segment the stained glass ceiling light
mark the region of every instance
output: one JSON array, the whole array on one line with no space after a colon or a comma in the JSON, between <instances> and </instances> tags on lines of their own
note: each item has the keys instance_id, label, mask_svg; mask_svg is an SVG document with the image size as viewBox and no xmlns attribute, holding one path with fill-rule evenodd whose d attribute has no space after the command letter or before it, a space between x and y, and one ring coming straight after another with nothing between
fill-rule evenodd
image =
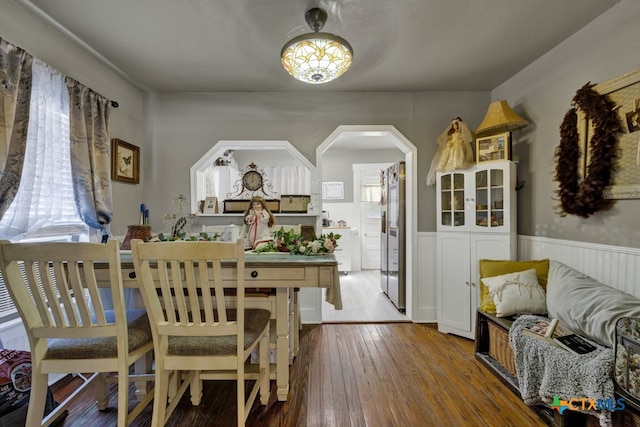
<instances>
[{"instance_id":1,"label":"stained glass ceiling light","mask_svg":"<svg viewBox=\"0 0 640 427\"><path fill-rule=\"evenodd\" d=\"M322 8L312 8L305 13L305 20L314 32L305 34L292 39L285 44L281 51L281 62L286 71L295 78L306 83L315 84L326 83L336 79L350 68L353 57L353 49L347 41L340 37L332 34L320 32L326 22L327 14Z\"/></svg>"}]
</instances>

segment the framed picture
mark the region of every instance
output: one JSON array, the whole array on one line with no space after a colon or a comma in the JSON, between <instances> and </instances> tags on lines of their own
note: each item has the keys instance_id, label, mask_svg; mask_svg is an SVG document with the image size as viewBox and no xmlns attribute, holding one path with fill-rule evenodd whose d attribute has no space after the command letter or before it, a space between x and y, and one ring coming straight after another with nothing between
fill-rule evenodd
<instances>
[{"instance_id":1,"label":"framed picture","mask_svg":"<svg viewBox=\"0 0 640 427\"><path fill-rule=\"evenodd\" d=\"M111 153L112 157L112 180L122 181L135 184L139 183L139 147L136 146L122 140L114 138L112 141L112 149Z\"/></svg>"},{"instance_id":2,"label":"framed picture","mask_svg":"<svg viewBox=\"0 0 640 427\"><path fill-rule=\"evenodd\" d=\"M618 135L616 147L617 156L615 169L611 172L611 184L605 188L603 195L605 199L640 199L640 68L605 82L597 85L592 88L602 95L606 95L618 107L616 111L622 128ZM584 114L578 113L578 130L582 156L580 174L584 178L584 172L591 159L589 146L590 134L593 124L591 119L585 119Z\"/></svg>"},{"instance_id":3,"label":"framed picture","mask_svg":"<svg viewBox=\"0 0 640 427\"><path fill-rule=\"evenodd\" d=\"M487 136L476 139L476 162L478 163L502 160L510 160L511 156L510 149L510 132L500 134Z\"/></svg>"},{"instance_id":4,"label":"framed picture","mask_svg":"<svg viewBox=\"0 0 640 427\"><path fill-rule=\"evenodd\" d=\"M205 200L202 212L204 214L214 214L218 213L218 201L217 197L207 197Z\"/></svg>"},{"instance_id":5,"label":"framed picture","mask_svg":"<svg viewBox=\"0 0 640 427\"><path fill-rule=\"evenodd\" d=\"M344 199L344 182L335 181L337 182L322 182L322 197L324 200L337 199Z\"/></svg>"}]
</instances>

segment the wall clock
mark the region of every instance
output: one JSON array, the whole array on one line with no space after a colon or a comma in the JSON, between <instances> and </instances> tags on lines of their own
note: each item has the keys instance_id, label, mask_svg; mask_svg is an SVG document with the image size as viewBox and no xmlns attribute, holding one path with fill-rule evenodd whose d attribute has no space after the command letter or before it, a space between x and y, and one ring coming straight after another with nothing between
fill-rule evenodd
<instances>
[{"instance_id":1,"label":"wall clock","mask_svg":"<svg viewBox=\"0 0 640 427\"><path fill-rule=\"evenodd\" d=\"M254 170L247 170L242 177L242 184L246 189L251 191L255 191L263 187L263 176L258 171Z\"/></svg>"},{"instance_id":2,"label":"wall clock","mask_svg":"<svg viewBox=\"0 0 640 427\"><path fill-rule=\"evenodd\" d=\"M224 213L243 213L253 197L259 196L264 198L270 211L275 212L280 212L280 197L279 193L273 190L273 186L268 177L264 169L258 167L252 162L246 169L239 171L238 178L234 184L231 192L227 193L227 198L224 202Z\"/></svg>"}]
</instances>

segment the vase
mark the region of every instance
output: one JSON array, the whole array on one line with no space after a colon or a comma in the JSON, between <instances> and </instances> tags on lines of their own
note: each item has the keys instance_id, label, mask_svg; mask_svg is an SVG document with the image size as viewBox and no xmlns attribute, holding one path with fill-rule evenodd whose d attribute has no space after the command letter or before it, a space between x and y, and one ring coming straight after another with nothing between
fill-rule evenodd
<instances>
[{"instance_id":1,"label":"vase","mask_svg":"<svg viewBox=\"0 0 640 427\"><path fill-rule=\"evenodd\" d=\"M151 237L151 225L128 225L127 233L124 239L120 249L123 250L130 250L131 246L130 241L133 239L140 239L144 241L148 241Z\"/></svg>"}]
</instances>

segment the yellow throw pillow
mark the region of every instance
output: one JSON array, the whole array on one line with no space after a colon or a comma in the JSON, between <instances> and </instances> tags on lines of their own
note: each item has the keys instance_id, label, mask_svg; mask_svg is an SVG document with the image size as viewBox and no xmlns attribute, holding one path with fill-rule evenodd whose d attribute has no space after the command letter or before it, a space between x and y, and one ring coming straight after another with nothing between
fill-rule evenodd
<instances>
[{"instance_id":1,"label":"yellow throw pillow","mask_svg":"<svg viewBox=\"0 0 640 427\"><path fill-rule=\"evenodd\" d=\"M547 279L549 267L549 259L537 260L525 260L521 261L501 260L496 260L480 259L479 266L480 279L489 277L493 277L511 273L519 272L535 268L538 281L541 287L546 291ZM496 307L488 288L480 280L479 284L480 288L480 310L492 314L496 314Z\"/></svg>"}]
</instances>

